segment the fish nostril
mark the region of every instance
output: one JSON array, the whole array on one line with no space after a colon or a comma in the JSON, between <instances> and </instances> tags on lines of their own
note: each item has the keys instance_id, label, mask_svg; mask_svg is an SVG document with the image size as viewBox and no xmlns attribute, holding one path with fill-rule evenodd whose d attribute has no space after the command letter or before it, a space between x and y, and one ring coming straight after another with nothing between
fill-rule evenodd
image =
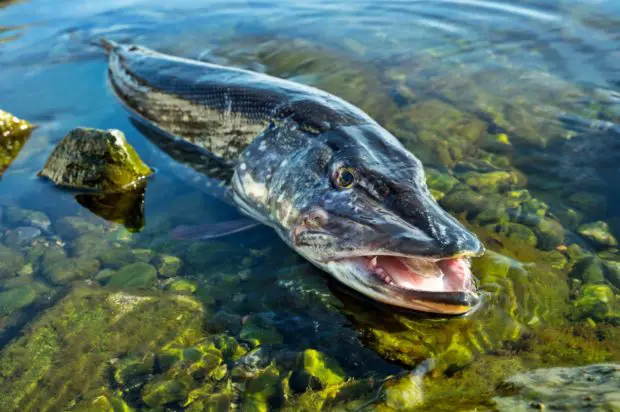
<instances>
[{"instance_id":1,"label":"fish nostril","mask_svg":"<svg viewBox=\"0 0 620 412\"><path fill-rule=\"evenodd\" d=\"M327 222L328 218L327 214L324 210L320 209L314 209L308 213L304 219L304 223L308 226L313 227L320 227L324 226Z\"/></svg>"}]
</instances>

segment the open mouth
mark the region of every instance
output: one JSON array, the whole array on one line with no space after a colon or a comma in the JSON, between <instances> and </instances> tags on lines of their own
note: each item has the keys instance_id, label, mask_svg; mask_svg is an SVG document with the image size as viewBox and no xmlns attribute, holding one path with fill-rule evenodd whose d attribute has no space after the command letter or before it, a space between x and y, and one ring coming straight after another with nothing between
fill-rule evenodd
<instances>
[{"instance_id":1,"label":"open mouth","mask_svg":"<svg viewBox=\"0 0 620 412\"><path fill-rule=\"evenodd\" d=\"M371 274L384 283L403 289L426 292L471 292L475 290L469 259L464 257L436 260L421 258L378 255L364 257L366 265Z\"/></svg>"}]
</instances>

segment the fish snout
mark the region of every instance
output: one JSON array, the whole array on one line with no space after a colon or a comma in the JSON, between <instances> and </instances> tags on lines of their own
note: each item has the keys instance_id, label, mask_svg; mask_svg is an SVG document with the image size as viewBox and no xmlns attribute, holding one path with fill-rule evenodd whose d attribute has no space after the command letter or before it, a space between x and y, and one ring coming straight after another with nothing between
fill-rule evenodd
<instances>
[{"instance_id":1,"label":"fish snout","mask_svg":"<svg viewBox=\"0 0 620 412\"><path fill-rule=\"evenodd\" d=\"M291 232L293 241L296 241L304 232L313 231L322 231L328 223L329 219L328 213L323 209L318 207L314 207L306 212L301 214L293 227Z\"/></svg>"}]
</instances>

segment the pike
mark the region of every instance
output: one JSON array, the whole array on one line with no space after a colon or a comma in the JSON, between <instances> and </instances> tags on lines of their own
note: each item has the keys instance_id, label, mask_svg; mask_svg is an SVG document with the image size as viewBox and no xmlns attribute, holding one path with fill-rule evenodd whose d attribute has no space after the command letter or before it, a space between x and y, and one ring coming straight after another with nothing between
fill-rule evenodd
<instances>
[{"instance_id":1,"label":"pike","mask_svg":"<svg viewBox=\"0 0 620 412\"><path fill-rule=\"evenodd\" d=\"M123 45L103 39L102 44L108 56L108 76L112 89L131 114L134 124L163 150L177 160L193 159L188 163L196 170L221 182L228 201L255 222L246 220L193 229L192 238L210 238L247 229L260 223L271 227L297 253L347 286L374 300L398 307L433 313L459 315L467 313L479 305L482 296L476 289L469 259L483 253L484 249L478 238L438 205L428 190L421 162L392 135L359 108L322 90L259 73L166 55L137 45Z\"/></svg>"}]
</instances>

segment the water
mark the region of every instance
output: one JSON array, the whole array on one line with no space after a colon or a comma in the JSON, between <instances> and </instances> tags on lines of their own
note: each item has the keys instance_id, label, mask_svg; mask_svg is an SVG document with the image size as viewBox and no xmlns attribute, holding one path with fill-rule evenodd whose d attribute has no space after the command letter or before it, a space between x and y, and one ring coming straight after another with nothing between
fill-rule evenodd
<instances>
[{"instance_id":1,"label":"water","mask_svg":"<svg viewBox=\"0 0 620 412\"><path fill-rule=\"evenodd\" d=\"M103 402L126 402L137 409L164 403L174 410L205 407L209 402L230 402L242 408L382 408L399 406L388 377L416 368L425 359L434 366L409 389L414 404L429 410L498 408L494 395L509 395L499 383L518 372L542 367L569 366L620 360L620 252L609 238L592 237L582 225L603 221L612 235L620 239L620 19L620 3L612 0L495 2L486 0L350 2L334 0L314 2L216 1L207 3L143 1L39 1L0 3L0 107L38 126L0 181L1 226L5 268L10 254L14 264L0 283L1 403L4 410L49 410L103 407ZM238 216L234 210L202 192L196 173L169 159L134 129L106 85L106 60L92 41L102 37L139 43L168 53L263 71L329 90L366 110L425 162L430 186L443 206L461 219L482 238L490 253L473 264L485 297L484 306L468 318L446 319L403 313L368 301L342 287L295 255L266 227L214 241L196 243L172 240L168 232L177 225L220 221ZM146 163L157 170L125 221L132 231L100 217L102 200L75 196L35 177L49 154L67 132L77 126L121 129ZM315 349L335 360L342 369L328 365L340 378L320 385L303 374L302 350ZM216 350L227 370L205 367L204 345L215 332L234 338L241 344L238 355ZM109 282L105 269L119 270L137 262L148 262L160 270L156 280L142 265L139 291L121 281ZM115 373L137 356L145 369L128 380ZM23 214L23 210L43 212L50 221L49 230L33 232L42 218ZM162 254L180 258L181 269L163 269ZM161 381L180 387L159 389L169 397L162 400L152 394ZM260 350L239 364L241 353L257 345ZM192 298L184 303L170 289L184 290ZM250 372L240 372L251 359L260 359ZM164 360L173 355L180 359L169 368ZM202 349L200 362L187 354ZM152 299L140 307L136 296Z\"/></svg>"}]
</instances>

